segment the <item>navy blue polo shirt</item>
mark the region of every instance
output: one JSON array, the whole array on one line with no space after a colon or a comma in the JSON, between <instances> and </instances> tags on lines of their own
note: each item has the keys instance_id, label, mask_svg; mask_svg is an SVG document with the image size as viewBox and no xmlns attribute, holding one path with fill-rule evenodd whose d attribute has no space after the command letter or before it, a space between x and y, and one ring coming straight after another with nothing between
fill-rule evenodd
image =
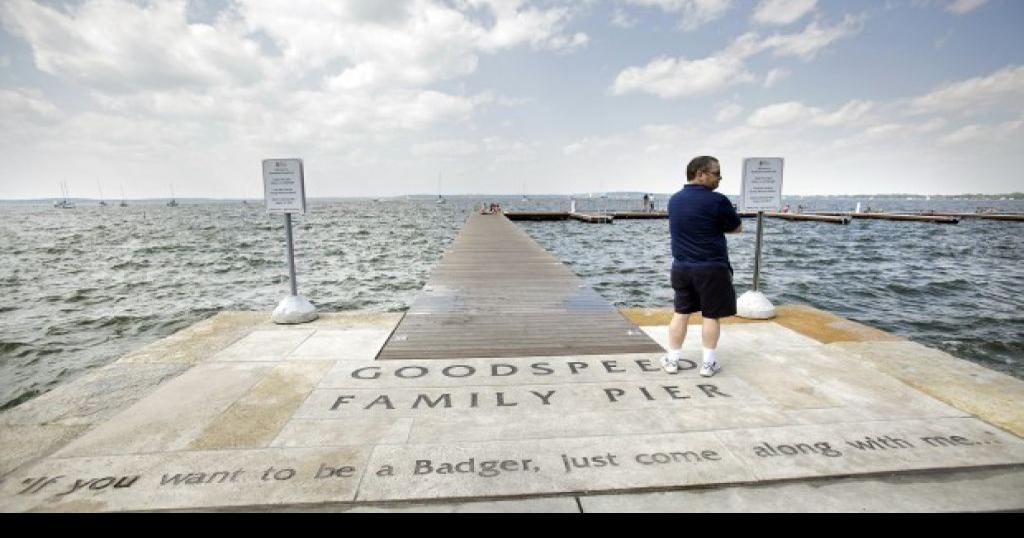
<instances>
[{"instance_id":1,"label":"navy blue polo shirt","mask_svg":"<svg viewBox=\"0 0 1024 538\"><path fill-rule=\"evenodd\" d=\"M668 205L673 263L674 269L698 268L719 265L732 270L728 255L726 238L723 233L736 229L741 223L739 216L727 197L698 184L686 184L684 188L672 196Z\"/></svg>"}]
</instances>

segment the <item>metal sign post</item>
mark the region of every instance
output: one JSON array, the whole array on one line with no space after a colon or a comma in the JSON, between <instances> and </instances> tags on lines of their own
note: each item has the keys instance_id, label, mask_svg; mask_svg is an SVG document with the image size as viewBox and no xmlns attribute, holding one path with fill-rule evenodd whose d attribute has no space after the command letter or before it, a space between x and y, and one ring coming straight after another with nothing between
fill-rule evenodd
<instances>
[{"instance_id":1,"label":"metal sign post","mask_svg":"<svg viewBox=\"0 0 1024 538\"><path fill-rule=\"evenodd\" d=\"M763 221L764 211L757 211L757 221L756 242L753 281L753 291L759 291L759 278L761 263L763 232Z\"/></svg>"},{"instance_id":2,"label":"metal sign post","mask_svg":"<svg viewBox=\"0 0 1024 538\"><path fill-rule=\"evenodd\" d=\"M269 214L283 214L285 219L286 247L290 287L290 296L281 301L272 314L272 319L275 323L284 324L302 323L314 320L318 317L314 306L306 299L298 295L294 256L294 245L292 227L292 213L306 213L306 203L304 185L304 171L302 159L268 159L263 161L264 190L266 207Z\"/></svg>"},{"instance_id":3,"label":"metal sign post","mask_svg":"<svg viewBox=\"0 0 1024 538\"><path fill-rule=\"evenodd\" d=\"M297 296L297 284L295 272L293 240L291 214L286 212L285 217L286 243L289 274L291 292L291 296Z\"/></svg>"},{"instance_id":4,"label":"metal sign post","mask_svg":"<svg viewBox=\"0 0 1024 538\"><path fill-rule=\"evenodd\" d=\"M782 183L784 162L782 158L748 158L743 160L741 211L757 211L757 225L753 280L753 290L743 294L737 301L738 316L756 319L768 319L775 316L775 308L759 289L759 282L762 260L762 249L765 211L778 211L782 204Z\"/></svg>"}]
</instances>

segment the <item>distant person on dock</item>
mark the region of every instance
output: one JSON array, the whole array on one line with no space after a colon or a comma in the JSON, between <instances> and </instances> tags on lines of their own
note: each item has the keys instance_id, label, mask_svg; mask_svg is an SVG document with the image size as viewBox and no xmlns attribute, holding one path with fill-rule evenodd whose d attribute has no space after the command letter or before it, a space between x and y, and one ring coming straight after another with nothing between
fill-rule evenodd
<instances>
[{"instance_id":1,"label":"distant person on dock","mask_svg":"<svg viewBox=\"0 0 1024 538\"><path fill-rule=\"evenodd\" d=\"M642 211L647 211L649 207L649 203L650 199L649 195L645 193L643 196L642 204Z\"/></svg>"},{"instance_id":2,"label":"distant person on dock","mask_svg":"<svg viewBox=\"0 0 1024 538\"><path fill-rule=\"evenodd\" d=\"M703 314L702 336L703 360L700 375L709 378L720 369L715 354L720 335L720 318L736 315L736 297L732 282L732 269L728 255L725 233L738 233L742 231L741 221L734 207L724 195L714 192L722 181L720 163L715 157L701 156L691 160L686 169L687 183L683 189L673 195L668 203L672 255L671 284L674 290L674 314L669 325L669 353L660 360L664 370L669 373L677 373L690 314L699 311Z\"/></svg>"}]
</instances>

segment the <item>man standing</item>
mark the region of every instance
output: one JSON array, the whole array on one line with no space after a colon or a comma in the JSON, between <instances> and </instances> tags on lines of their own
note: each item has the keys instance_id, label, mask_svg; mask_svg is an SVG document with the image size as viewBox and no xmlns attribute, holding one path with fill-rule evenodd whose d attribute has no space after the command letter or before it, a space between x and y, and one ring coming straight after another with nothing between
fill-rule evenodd
<instances>
[{"instance_id":1,"label":"man standing","mask_svg":"<svg viewBox=\"0 0 1024 538\"><path fill-rule=\"evenodd\" d=\"M732 268L729 261L725 233L738 233L742 231L741 222L732 204L725 196L715 192L722 178L720 164L715 157L701 156L693 159L687 166L687 184L670 199L668 206L673 263L671 273L671 283L674 290L674 314L669 326L669 353L661 359L664 370L670 373L677 372L690 314L699 310L703 317L702 335L703 361L700 376L710 377L720 369L715 354L720 334L720 318L736 315L736 297L732 282Z\"/></svg>"}]
</instances>

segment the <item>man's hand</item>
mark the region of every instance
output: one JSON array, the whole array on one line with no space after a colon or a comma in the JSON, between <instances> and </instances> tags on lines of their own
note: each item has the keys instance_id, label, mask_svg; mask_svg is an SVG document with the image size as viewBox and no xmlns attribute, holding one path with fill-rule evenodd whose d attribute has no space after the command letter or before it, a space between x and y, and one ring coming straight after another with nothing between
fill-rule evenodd
<instances>
[{"instance_id":1,"label":"man's hand","mask_svg":"<svg viewBox=\"0 0 1024 538\"><path fill-rule=\"evenodd\" d=\"M723 233L732 234L741 233L742 231L742 223L740 223L735 229L730 231L725 232Z\"/></svg>"}]
</instances>

